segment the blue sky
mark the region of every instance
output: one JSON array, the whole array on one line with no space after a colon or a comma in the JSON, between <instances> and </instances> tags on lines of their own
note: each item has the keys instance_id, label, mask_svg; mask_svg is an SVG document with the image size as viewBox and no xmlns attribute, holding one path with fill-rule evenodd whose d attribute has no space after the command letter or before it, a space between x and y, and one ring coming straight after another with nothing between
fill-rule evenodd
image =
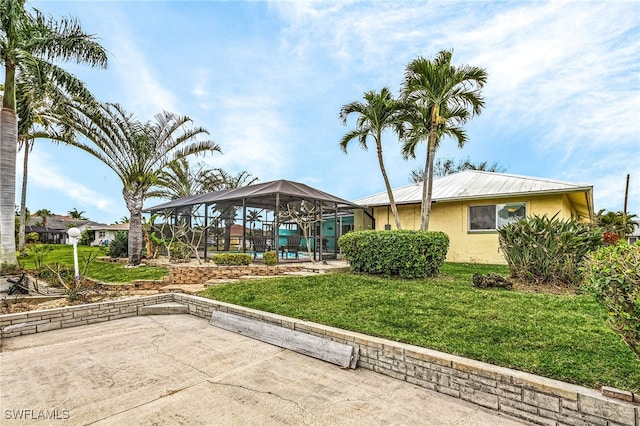
<instances>
[{"instance_id":1,"label":"blue sky","mask_svg":"<svg viewBox=\"0 0 640 426\"><path fill-rule=\"evenodd\" d=\"M96 34L109 53L109 68L104 70L69 64L66 68L82 78L100 101L117 102L144 122L163 109L192 117L196 125L207 128L224 153L192 158L235 174L245 170L264 182L281 178L302 182L350 200L385 191L372 143L366 152L353 141L346 156L337 145L341 136L354 126L354 116L345 128L337 118L340 106L362 98L363 92L385 86L398 93L406 64L420 55L431 58L441 49L454 49L453 63L486 67L489 78L485 87L486 109L466 126L470 139L462 150L451 140L443 140L438 156L500 163L509 173L594 185L595 209L622 210L626 175L631 174L629 212L640 214L640 2L620 2L409 2L364 1L360 2L112 1L46 1L29 1L28 5L56 17L70 16L78 18L86 32ZM116 175L96 159L76 149L39 140L31 156L27 207L33 212L43 207L61 215L76 207L92 220L111 223L127 215ZM424 163L424 147L412 161L403 161L396 136L389 133L383 141L386 166L393 187L408 185L410 172ZM21 176L21 153L17 173Z\"/></svg>"}]
</instances>

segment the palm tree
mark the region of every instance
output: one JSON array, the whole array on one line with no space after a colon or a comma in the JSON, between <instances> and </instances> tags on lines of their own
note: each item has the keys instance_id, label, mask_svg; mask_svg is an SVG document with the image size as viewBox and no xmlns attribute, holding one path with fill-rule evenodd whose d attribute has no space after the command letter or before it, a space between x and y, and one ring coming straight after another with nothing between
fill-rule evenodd
<instances>
[{"instance_id":1,"label":"palm tree","mask_svg":"<svg viewBox=\"0 0 640 426\"><path fill-rule=\"evenodd\" d=\"M87 220L87 218L82 215L86 212L84 211L78 211L77 208L73 208L73 210L68 211L69 216L73 219L78 220Z\"/></svg>"},{"instance_id":2,"label":"palm tree","mask_svg":"<svg viewBox=\"0 0 640 426\"><path fill-rule=\"evenodd\" d=\"M633 219L637 218L637 215L633 214L625 214L621 211L615 212L604 209L600 209L596 214L595 219L595 224L603 229L603 231L618 234L621 238L625 238L633 233L635 228L635 223Z\"/></svg>"},{"instance_id":3,"label":"palm tree","mask_svg":"<svg viewBox=\"0 0 640 426\"><path fill-rule=\"evenodd\" d=\"M217 191L237 188L250 185L258 181L258 177L254 177L249 173L245 171L241 171L236 176L232 175L220 168L212 169L203 179L202 184L206 192ZM223 250L227 251L230 249L231 229L236 220L237 210L235 206L231 205L225 205L222 209L218 209L220 213L219 217L223 222L225 229L225 241Z\"/></svg>"},{"instance_id":4,"label":"palm tree","mask_svg":"<svg viewBox=\"0 0 640 426\"><path fill-rule=\"evenodd\" d=\"M141 259L142 241L142 214L143 202L161 170L165 168L169 162L195 154L215 151L220 153L220 147L212 141L196 141L197 136L209 133L203 128L190 126L192 121L189 117L176 115L165 111L156 115L153 122L141 123L116 104L100 104L94 107L78 104L74 104L76 114L70 122L73 129L88 140L71 139L68 143L96 157L115 172L123 184L123 197L130 214L130 225L128 239L129 262L131 266L139 265Z\"/></svg>"},{"instance_id":5,"label":"palm tree","mask_svg":"<svg viewBox=\"0 0 640 426\"><path fill-rule=\"evenodd\" d=\"M249 222L251 230L251 234L253 234L255 229L255 223L258 222L262 220L262 216L258 210L252 209L247 212L247 216L246 220Z\"/></svg>"},{"instance_id":6,"label":"palm tree","mask_svg":"<svg viewBox=\"0 0 640 426\"><path fill-rule=\"evenodd\" d=\"M207 177L212 173L212 169L206 169L204 164L199 163L195 169L190 167L186 158L181 158L170 162L159 172L153 187L146 194L146 198L159 198L172 200L206 192L203 185Z\"/></svg>"},{"instance_id":7,"label":"palm tree","mask_svg":"<svg viewBox=\"0 0 640 426\"><path fill-rule=\"evenodd\" d=\"M352 139L357 139L361 147L367 150L367 137L371 137L375 140L379 166L384 180L397 230L401 229L401 225L391 186L385 168L382 153L382 134L384 130L398 127L399 122L398 117L399 105L387 87L383 87L380 92L372 91L365 92L363 98L366 102L355 101L345 105L340 110L339 117L346 126L348 117L352 113L358 114L355 128L344 135L340 141L340 147L346 154L348 144Z\"/></svg>"},{"instance_id":8,"label":"palm tree","mask_svg":"<svg viewBox=\"0 0 640 426\"><path fill-rule=\"evenodd\" d=\"M451 64L452 51L440 51L433 60L420 57L407 64L402 90L402 97L408 106L406 120L408 128L403 134L404 141L403 154L407 157L415 157L415 148L420 141L427 141L427 154L425 164L425 179L423 186L421 213L421 230L428 230L431 208L434 157L442 136L450 136L457 140L459 148L463 146L468 138L462 126L475 115L480 113L485 101L481 96L481 91L487 79L486 69L466 65L456 67Z\"/></svg>"},{"instance_id":9,"label":"palm tree","mask_svg":"<svg viewBox=\"0 0 640 426\"><path fill-rule=\"evenodd\" d=\"M436 159L433 168L433 174L434 178L447 176L447 175L466 170L472 170L485 171L499 173L503 173L508 169L496 162L490 164L486 161L474 163L468 157L464 160L461 160L456 164L453 159L449 158L444 159ZM412 170L409 178L412 183L420 183L424 181L424 168L417 168Z\"/></svg>"},{"instance_id":10,"label":"palm tree","mask_svg":"<svg viewBox=\"0 0 640 426\"><path fill-rule=\"evenodd\" d=\"M34 216L41 217L42 221L41 219L42 226L46 227L47 225L47 218L55 215L50 210L46 209L40 209L34 212Z\"/></svg>"},{"instance_id":11,"label":"palm tree","mask_svg":"<svg viewBox=\"0 0 640 426\"><path fill-rule=\"evenodd\" d=\"M16 108L16 81L22 75L37 75L45 69L49 70L48 74L58 86L72 92L78 81L53 62L65 60L105 67L107 62L106 51L94 40L94 36L85 34L77 20L70 18L64 18L57 21L52 18L45 17L41 12L35 9L30 13L25 10L25 0L0 0L0 63L4 64L5 74L2 102L0 113L0 263L17 264L14 235L15 171L18 136Z\"/></svg>"}]
</instances>

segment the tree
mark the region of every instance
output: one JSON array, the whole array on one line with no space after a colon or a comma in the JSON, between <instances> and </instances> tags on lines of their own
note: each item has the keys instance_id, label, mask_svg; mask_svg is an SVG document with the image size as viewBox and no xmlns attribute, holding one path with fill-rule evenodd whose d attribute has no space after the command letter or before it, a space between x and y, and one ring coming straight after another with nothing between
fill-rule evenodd
<instances>
[{"instance_id":1,"label":"tree","mask_svg":"<svg viewBox=\"0 0 640 426\"><path fill-rule=\"evenodd\" d=\"M402 90L402 98L405 103L405 122L408 127L402 133L404 142L402 155L414 157L417 144L422 141L427 141L427 153L425 161L425 180L423 186L421 213L421 230L428 230L430 216L433 178L433 168L435 153L443 136L450 136L457 140L459 147L463 147L468 138L462 126L480 112L485 103L480 93L487 79L487 72L482 68L465 65L456 67L451 64L452 51L440 51L433 60L420 57L407 64Z\"/></svg>"},{"instance_id":2,"label":"tree","mask_svg":"<svg viewBox=\"0 0 640 426\"><path fill-rule=\"evenodd\" d=\"M68 211L69 216L73 219L78 220L88 220L87 218L82 215L86 212L84 211L78 211L77 208L73 208L73 210Z\"/></svg>"},{"instance_id":3,"label":"tree","mask_svg":"<svg viewBox=\"0 0 640 426\"><path fill-rule=\"evenodd\" d=\"M621 238L625 238L634 232L635 222L632 220L638 216L634 214L624 214L624 212L620 211L615 212L604 209L600 209L596 214L595 220L595 224L603 229L604 232L616 234Z\"/></svg>"},{"instance_id":4,"label":"tree","mask_svg":"<svg viewBox=\"0 0 640 426\"><path fill-rule=\"evenodd\" d=\"M123 184L123 196L126 206L130 213L130 226L128 238L129 263L133 266L139 265L141 259L142 243L142 214L143 202L149 190L156 181L158 174L166 167L169 162L195 154L210 152L220 152L220 147L211 140L198 141L197 137L208 132L203 128L190 126L192 121L189 117L176 115L165 111L155 115L154 120L143 124L117 104L102 104L91 106L74 103L75 114L69 124L78 135L86 137L86 141L75 137L67 143L94 156L114 171Z\"/></svg>"},{"instance_id":5,"label":"tree","mask_svg":"<svg viewBox=\"0 0 640 426\"><path fill-rule=\"evenodd\" d=\"M36 211L35 210L34 215L41 218L40 224L41 222L43 226L47 227L47 218L55 215L48 209L40 209Z\"/></svg>"},{"instance_id":6,"label":"tree","mask_svg":"<svg viewBox=\"0 0 640 426\"><path fill-rule=\"evenodd\" d=\"M237 188L250 185L259 180L246 171L241 171L236 176L232 175L220 168L215 168L203 176L202 184L205 192L219 191L224 190ZM236 207L232 205L216 206L220 214L219 218L225 226L225 241L223 250L228 251L230 248L231 228L235 221L237 213Z\"/></svg>"},{"instance_id":7,"label":"tree","mask_svg":"<svg viewBox=\"0 0 640 426\"><path fill-rule=\"evenodd\" d=\"M246 220L250 223L251 234L253 234L255 229L255 223L260 221L262 220L262 216L258 210L252 209L247 212L247 216Z\"/></svg>"},{"instance_id":8,"label":"tree","mask_svg":"<svg viewBox=\"0 0 640 426\"><path fill-rule=\"evenodd\" d=\"M195 168L191 168L186 158L180 158L167 164L165 168L160 171L153 186L147 194L147 198L159 198L173 200L193 195L205 193L205 187L206 178L211 175L212 169L206 169L204 164L200 163Z\"/></svg>"},{"instance_id":9,"label":"tree","mask_svg":"<svg viewBox=\"0 0 640 426\"><path fill-rule=\"evenodd\" d=\"M386 86L380 92L372 91L365 92L363 98L366 102L355 101L345 105L340 110L339 117L343 124L347 124L348 116L353 113L358 114L355 128L344 135L340 141L340 147L346 154L348 143L356 138L363 149L367 150L367 138L372 137L376 144L378 162L389 198L391 209L397 229L401 229L401 225L391 186L385 169L382 152L382 132L388 129L395 129L400 122L398 118L399 104Z\"/></svg>"},{"instance_id":10,"label":"tree","mask_svg":"<svg viewBox=\"0 0 640 426\"><path fill-rule=\"evenodd\" d=\"M435 160L433 168L433 178L448 176L447 175L466 170L476 170L500 173L506 172L507 168L496 162L489 164L488 161L484 161L477 163L473 163L468 156L465 160L461 160L456 164L452 158L440 159ZM424 168L417 168L412 170L409 178L412 183L421 183L424 179Z\"/></svg>"},{"instance_id":11,"label":"tree","mask_svg":"<svg viewBox=\"0 0 640 426\"><path fill-rule=\"evenodd\" d=\"M15 177L18 130L16 110L16 82L20 75L37 75L45 70L58 86L72 92L78 81L53 62L64 60L104 67L107 63L106 51L94 40L94 36L85 34L77 20L70 18L64 18L57 21L50 17L46 17L35 8L30 14L25 9L25 0L0 0L0 63L4 64L5 74L2 102L0 113L0 263L17 264L14 236Z\"/></svg>"}]
</instances>

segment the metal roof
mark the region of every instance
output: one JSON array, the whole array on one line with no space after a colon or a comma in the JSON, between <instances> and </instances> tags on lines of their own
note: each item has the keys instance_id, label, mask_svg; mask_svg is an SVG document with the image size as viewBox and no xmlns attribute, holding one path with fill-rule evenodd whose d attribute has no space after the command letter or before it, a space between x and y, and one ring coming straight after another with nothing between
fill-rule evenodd
<instances>
[{"instance_id":1,"label":"metal roof","mask_svg":"<svg viewBox=\"0 0 640 426\"><path fill-rule=\"evenodd\" d=\"M548 179L472 170L467 170L435 179L433 183L432 200L436 202L448 202L475 199L522 196L523 195L563 193L584 191L590 193L594 187L590 185L557 181ZM394 197L396 204L407 204L420 203L422 199L422 182L393 189ZM355 203L368 207L388 205L389 199L386 191L356 200Z\"/></svg>"},{"instance_id":2,"label":"metal roof","mask_svg":"<svg viewBox=\"0 0 640 426\"><path fill-rule=\"evenodd\" d=\"M247 207L273 209L277 197L281 205L289 202L302 200L322 202L323 206L332 208L336 205L340 208L356 208L361 207L356 204L311 187L302 183L285 180L278 180L227 190L210 192L210 193L186 197L144 209L147 211L157 211L195 205L204 204L243 205L243 199Z\"/></svg>"}]
</instances>

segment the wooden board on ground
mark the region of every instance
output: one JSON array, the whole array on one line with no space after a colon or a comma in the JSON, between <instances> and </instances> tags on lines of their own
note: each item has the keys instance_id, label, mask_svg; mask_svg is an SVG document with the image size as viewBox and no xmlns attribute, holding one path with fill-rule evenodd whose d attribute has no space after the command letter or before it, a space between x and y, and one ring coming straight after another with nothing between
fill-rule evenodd
<instances>
[{"instance_id":1,"label":"wooden board on ground","mask_svg":"<svg viewBox=\"0 0 640 426\"><path fill-rule=\"evenodd\" d=\"M218 311L213 311L211 321L211 325L284 348L338 365L343 368L356 368L358 353L357 348L348 345L305 333L253 319Z\"/></svg>"}]
</instances>

